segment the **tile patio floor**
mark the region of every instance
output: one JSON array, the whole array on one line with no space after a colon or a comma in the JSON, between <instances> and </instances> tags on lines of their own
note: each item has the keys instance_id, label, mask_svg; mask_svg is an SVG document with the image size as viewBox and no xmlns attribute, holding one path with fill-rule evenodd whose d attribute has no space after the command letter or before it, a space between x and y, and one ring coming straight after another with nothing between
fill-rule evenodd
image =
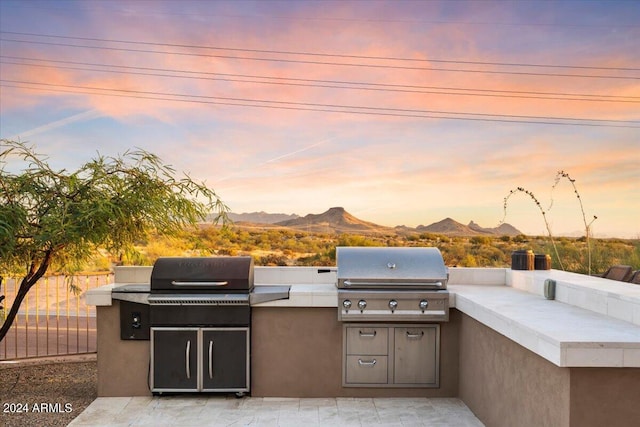
<instances>
[{"instance_id":1,"label":"tile patio floor","mask_svg":"<svg viewBox=\"0 0 640 427\"><path fill-rule=\"evenodd\" d=\"M68 426L75 427L169 426L173 427L202 426L285 426L297 427L310 426L379 426L416 427L420 426L447 427L484 427L460 399L452 398L268 398L248 397L242 398L214 396L163 396L159 397L124 397L98 398Z\"/></svg>"}]
</instances>

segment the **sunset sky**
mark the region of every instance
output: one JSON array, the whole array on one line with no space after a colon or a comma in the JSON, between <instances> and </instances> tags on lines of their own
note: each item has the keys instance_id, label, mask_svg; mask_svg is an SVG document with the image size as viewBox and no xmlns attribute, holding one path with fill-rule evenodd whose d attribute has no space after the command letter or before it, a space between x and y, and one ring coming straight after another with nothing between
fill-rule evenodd
<instances>
[{"instance_id":1,"label":"sunset sky","mask_svg":"<svg viewBox=\"0 0 640 427\"><path fill-rule=\"evenodd\" d=\"M429 224L450 217L465 224L472 220L484 227L496 227L503 218L503 198L518 186L533 191L545 209L554 201L548 217L554 235L585 234L582 213L570 182L563 178L553 190L557 171L564 170L575 180L588 222L596 215L593 230L596 236L640 237L640 1L54 1L0 1L0 138L28 142L56 168L73 169L99 154L113 156L137 147L158 154L165 162L214 188L233 212L317 214L338 205L361 219L388 226ZM528 234L546 234L545 225L535 203L522 193L510 198L505 221Z\"/></svg>"}]
</instances>

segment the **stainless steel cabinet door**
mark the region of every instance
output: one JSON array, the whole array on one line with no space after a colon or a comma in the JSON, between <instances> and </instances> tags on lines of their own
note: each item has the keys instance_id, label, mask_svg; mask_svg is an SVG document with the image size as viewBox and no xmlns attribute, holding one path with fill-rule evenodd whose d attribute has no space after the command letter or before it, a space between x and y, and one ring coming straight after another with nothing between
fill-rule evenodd
<instances>
[{"instance_id":1,"label":"stainless steel cabinet door","mask_svg":"<svg viewBox=\"0 0 640 427\"><path fill-rule=\"evenodd\" d=\"M249 390L249 328L202 328L202 352L203 374L202 391L232 391L241 392Z\"/></svg>"},{"instance_id":2,"label":"stainless steel cabinet door","mask_svg":"<svg viewBox=\"0 0 640 427\"><path fill-rule=\"evenodd\" d=\"M438 345L438 329L436 325L433 326L417 327L398 327L394 328L394 384L409 384L438 385L438 356L439 352Z\"/></svg>"},{"instance_id":3,"label":"stainless steel cabinet door","mask_svg":"<svg viewBox=\"0 0 640 427\"><path fill-rule=\"evenodd\" d=\"M151 342L152 350L151 361L152 391L162 392L179 391L197 391L199 370L198 363L198 333L197 328L151 328Z\"/></svg>"}]
</instances>

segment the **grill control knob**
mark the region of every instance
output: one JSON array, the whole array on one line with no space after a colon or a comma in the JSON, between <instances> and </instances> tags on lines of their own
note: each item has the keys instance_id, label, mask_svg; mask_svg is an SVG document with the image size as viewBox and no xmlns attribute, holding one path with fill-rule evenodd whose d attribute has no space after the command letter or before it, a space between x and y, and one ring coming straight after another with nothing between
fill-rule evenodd
<instances>
[{"instance_id":1,"label":"grill control knob","mask_svg":"<svg viewBox=\"0 0 640 427\"><path fill-rule=\"evenodd\" d=\"M343 307L347 310L351 309L352 303L349 299L343 301Z\"/></svg>"},{"instance_id":2,"label":"grill control knob","mask_svg":"<svg viewBox=\"0 0 640 427\"><path fill-rule=\"evenodd\" d=\"M365 300L359 300L358 304L358 308L361 310L363 310L365 309L367 304Z\"/></svg>"},{"instance_id":3,"label":"grill control knob","mask_svg":"<svg viewBox=\"0 0 640 427\"><path fill-rule=\"evenodd\" d=\"M395 311L398 305L398 302L395 300L390 300L388 304L388 305L392 312Z\"/></svg>"},{"instance_id":4,"label":"grill control knob","mask_svg":"<svg viewBox=\"0 0 640 427\"><path fill-rule=\"evenodd\" d=\"M428 305L428 301L426 300L421 300L419 304L420 309L423 311L427 309Z\"/></svg>"}]
</instances>

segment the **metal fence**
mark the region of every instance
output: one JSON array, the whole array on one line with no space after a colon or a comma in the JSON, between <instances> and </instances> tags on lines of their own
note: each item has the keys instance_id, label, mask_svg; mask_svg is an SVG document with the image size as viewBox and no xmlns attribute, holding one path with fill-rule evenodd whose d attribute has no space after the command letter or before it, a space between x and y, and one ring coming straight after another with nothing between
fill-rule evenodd
<instances>
[{"instance_id":1,"label":"metal fence","mask_svg":"<svg viewBox=\"0 0 640 427\"><path fill-rule=\"evenodd\" d=\"M20 359L24 358L88 353L96 352L96 321L95 306L86 306L86 291L113 282L113 273L95 273L74 276L71 281L77 288L77 292L73 291L66 276L57 275L44 277L31 289L22 304L15 321L8 333L0 343L0 360ZM20 279L6 277L2 284L2 294L6 295L2 304L7 314L17 294Z\"/></svg>"}]
</instances>

